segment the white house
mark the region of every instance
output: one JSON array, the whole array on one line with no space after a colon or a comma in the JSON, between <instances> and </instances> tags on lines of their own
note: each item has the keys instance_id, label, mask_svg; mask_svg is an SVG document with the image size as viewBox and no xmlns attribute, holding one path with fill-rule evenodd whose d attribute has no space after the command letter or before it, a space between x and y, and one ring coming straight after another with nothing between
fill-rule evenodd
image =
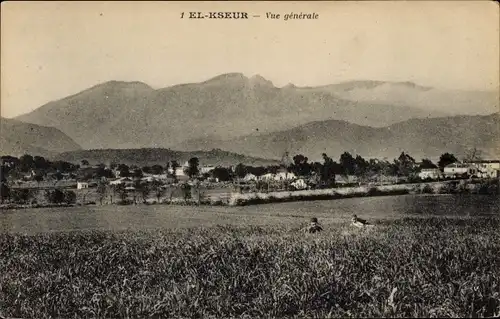
<instances>
[{"instance_id":1,"label":"white house","mask_svg":"<svg viewBox=\"0 0 500 319\"><path fill-rule=\"evenodd\" d=\"M302 179L297 179L299 180L294 181L291 185L295 187L296 189L300 190L307 189L308 186L306 182Z\"/></svg>"},{"instance_id":2,"label":"white house","mask_svg":"<svg viewBox=\"0 0 500 319\"><path fill-rule=\"evenodd\" d=\"M443 174L441 172L438 168L429 168L425 169L421 169L421 170L418 175L421 179L437 179L441 178Z\"/></svg>"},{"instance_id":3,"label":"white house","mask_svg":"<svg viewBox=\"0 0 500 319\"><path fill-rule=\"evenodd\" d=\"M470 176L476 175L478 172L477 168L471 165L472 164L460 163L454 163L447 165L444 169L444 175L448 177L457 177L466 174Z\"/></svg>"},{"instance_id":4,"label":"white house","mask_svg":"<svg viewBox=\"0 0 500 319\"><path fill-rule=\"evenodd\" d=\"M278 172L278 173L274 175L274 180L279 181L290 180L294 180L298 177L293 173L287 172Z\"/></svg>"},{"instance_id":5,"label":"white house","mask_svg":"<svg viewBox=\"0 0 500 319\"><path fill-rule=\"evenodd\" d=\"M265 181L273 180L274 179L274 175L270 173L269 173L262 175L260 178L260 180Z\"/></svg>"},{"instance_id":6,"label":"white house","mask_svg":"<svg viewBox=\"0 0 500 319\"><path fill-rule=\"evenodd\" d=\"M248 182L249 181L256 181L258 179L256 175L250 173L246 175L243 179L243 180Z\"/></svg>"},{"instance_id":7,"label":"white house","mask_svg":"<svg viewBox=\"0 0 500 319\"><path fill-rule=\"evenodd\" d=\"M87 189L89 187L89 183L85 182L77 182L77 189Z\"/></svg>"},{"instance_id":8,"label":"white house","mask_svg":"<svg viewBox=\"0 0 500 319\"><path fill-rule=\"evenodd\" d=\"M112 181L108 184L112 185L129 184L132 184L132 180L129 178L119 178L119 179Z\"/></svg>"},{"instance_id":9,"label":"white house","mask_svg":"<svg viewBox=\"0 0 500 319\"><path fill-rule=\"evenodd\" d=\"M199 170L201 175L202 174L208 173L215 169L215 166L201 166Z\"/></svg>"},{"instance_id":10,"label":"white house","mask_svg":"<svg viewBox=\"0 0 500 319\"><path fill-rule=\"evenodd\" d=\"M146 177L141 178L141 181L150 183L156 180L154 177L150 176L146 176Z\"/></svg>"},{"instance_id":11,"label":"white house","mask_svg":"<svg viewBox=\"0 0 500 319\"><path fill-rule=\"evenodd\" d=\"M469 164L477 168L479 177L492 177L494 178L499 176L500 174L500 160L476 160L478 161L474 161L466 162Z\"/></svg>"}]
</instances>

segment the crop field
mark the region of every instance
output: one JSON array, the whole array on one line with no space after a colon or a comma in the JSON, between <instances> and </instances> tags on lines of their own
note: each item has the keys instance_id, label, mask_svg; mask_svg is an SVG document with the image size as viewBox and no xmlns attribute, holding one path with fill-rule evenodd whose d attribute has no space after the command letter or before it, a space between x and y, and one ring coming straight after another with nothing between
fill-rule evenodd
<instances>
[{"instance_id":1,"label":"crop field","mask_svg":"<svg viewBox=\"0 0 500 319\"><path fill-rule=\"evenodd\" d=\"M27 318L69 317L170 317L217 318L240 317L487 317L500 315L500 217L496 208L484 214L426 216L404 215L372 218L376 226L369 230L353 228L341 219L327 220L329 202L301 203L304 212L315 206L325 229L322 233L308 234L301 231L304 219L297 220L292 214L302 214L297 203L261 206L262 213L253 219L240 219L244 209L254 209L247 214L258 214L258 206L241 207L217 216L219 222L234 213L233 219L226 224L179 227L140 228L126 230L98 228L91 230L65 231L41 231L5 232L0 235L0 315ZM400 195L392 203L388 197L362 202L358 199L338 202L334 210L340 210L344 204L344 213L356 203L363 207L397 207L411 200ZM435 206L429 198L429 209L447 205ZM265 217L268 212L275 212L274 217ZM296 212L285 215L293 206ZM190 211L191 217L202 212ZM257 219L270 222L257 224Z\"/></svg>"}]
</instances>

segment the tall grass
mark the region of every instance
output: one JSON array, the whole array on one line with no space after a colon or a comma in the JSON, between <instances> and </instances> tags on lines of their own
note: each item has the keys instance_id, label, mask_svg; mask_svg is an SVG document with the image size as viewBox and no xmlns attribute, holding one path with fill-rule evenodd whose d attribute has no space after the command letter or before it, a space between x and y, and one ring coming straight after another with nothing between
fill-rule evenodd
<instances>
[{"instance_id":1,"label":"tall grass","mask_svg":"<svg viewBox=\"0 0 500 319\"><path fill-rule=\"evenodd\" d=\"M62 317L192 317L196 318L219 317L373 317L486 317L500 314L500 218L433 218L429 219L404 219L391 222L379 222L374 230L367 232L338 225L329 227L322 233L313 235L300 233L297 228L245 227L225 227L114 233L97 231L43 234L31 236L14 234L0 234L0 308L6 316L33 318Z\"/></svg>"}]
</instances>

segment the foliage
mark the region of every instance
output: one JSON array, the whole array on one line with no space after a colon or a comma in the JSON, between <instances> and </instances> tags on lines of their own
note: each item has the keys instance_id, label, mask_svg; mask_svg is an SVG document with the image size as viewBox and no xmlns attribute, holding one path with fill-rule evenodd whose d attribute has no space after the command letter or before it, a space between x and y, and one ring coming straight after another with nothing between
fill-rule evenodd
<instances>
[{"instance_id":1,"label":"foliage","mask_svg":"<svg viewBox=\"0 0 500 319\"><path fill-rule=\"evenodd\" d=\"M72 204L76 203L76 193L74 191L66 190L68 191L64 191L64 202L68 204Z\"/></svg>"},{"instance_id":2,"label":"foliage","mask_svg":"<svg viewBox=\"0 0 500 319\"><path fill-rule=\"evenodd\" d=\"M143 173L141 169L136 168L132 171L131 175L132 177L137 178L141 178L143 177Z\"/></svg>"},{"instance_id":3,"label":"foliage","mask_svg":"<svg viewBox=\"0 0 500 319\"><path fill-rule=\"evenodd\" d=\"M128 165L124 164L119 164L117 168L118 173L119 171L120 177L127 177L131 176L130 170Z\"/></svg>"},{"instance_id":4,"label":"foliage","mask_svg":"<svg viewBox=\"0 0 500 319\"><path fill-rule=\"evenodd\" d=\"M5 200L10 199L11 195L11 191L7 183L2 181L0 184L0 200L2 204Z\"/></svg>"},{"instance_id":5,"label":"foliage","mask_svg":"<svg viewBox=\"0 0 500 319\"><path fill-rule=\"evenodd\" d=\"M441 155L439 160L438 162L438 166L441 170L445 169L443 168L448 165L459 161L458 160L453 154L447 153L445 153Z\"/></svg>"},{"instance_id":6,"label":"foliage","mask_svg":"<svg viewBox=\"0 0 500 319\"><path fill-rule=\"evenodd\" d=\"M158 164L151 166L150 171L150 173L157 175L159 175L163 173L164 171L163 167L160 165L156 165ZM167 167L166 169L168 169L168 164ZM147 173L145 170L144 173Z\"/></svg>"},{"instance_id":7,"label":"foliage","mask_svg":"<svg viewBox=\"0 0 500 319\"><path fill-rule=\"evenodd\" d=\"M114 233L97 231L50 233L34 235L0 233L0 292L3 315L7 317L41 318L100 317L105 318L140 317L240 318L285 317L317 318L338 317L491 317L500 314L500 297L498 290L500 279L500 255L495 252L500 250L499 218L493 218L422 218L410 219L377 222L377 232L365 232L344 227L326 227L322 234L302 234L297 228L249 226L245 227L225 226L171 231L159 230Z\"/></svg>"},{"instance_id":8,"label":"foliage","mask_svg":"<svg viewBox=\"0 0 500 319\"><path fill-rule=\"evenodd\" d=\"M312 171L312 167L310 163L308 163L308 158L301 154L300 154L293 156L293 163L291 166L291 170L295 175L300 176L308 176L310 175Z\"/></svg>"},{"instance_id":9,"label":"foliage","mask_svg":"<svg viewBox=\"0 0 500 319\"><path fill-rule=\"evenodd\" d=\"M161 182L154 180L151 185L151 188L155 195L155 198L156 196L158 202L160 202L161 197L164 196L164 195L166 191Z\"/></svg>"},{"instance_id":10,"label":"foliage","mask_svg":"<svg viewBox=\"0 0 500 319\"><path fill-rule=\"evenodd\" d=\"M148 197L152 190L152 189L148 183L144 183L140 182L135 185L135 186L138 191L143 203L146 203Z\"/></svg>"},{"instance_id":11,"label":"foliage","mask_svg":"<svg viewBox=\"0 0 500 319\"><path fill-rule=\"evenodd\" d=\"M72 191L67 190L63 191L59 189L56 189L52 190L47 190L45 193L45 197L47 201L48 202L52 204L61 204L63 203L72 204L76 202L76 193Z\"/></svg>"},{"instance_id":12,"label":"foliage","mask_svg":"<svg viewBox=\"0 0 500 319\"><path fill-rule=\"evenodd\" d=\"M34 196L35 195L33 191L29 189L11 189L10 194L11 196L11 200L15 203L25 204L29 202Z\"/></svg>"},{"instance_id":13,"label":"foliage","mask_svg":"<svg viewBox=\"0 0 500 319\"><path fill-rule=\"evenodd\" d=\"M323 164L321 170L321 181L323 186L330 187L334 185L335 183L335 165L332 159L329 157L324 153L322 155L324 163Z\"/></svg>"},{"instance_id":14,"label":"foliage","mask_svg":"<svg viewBox=\"0 0 500 319\"><path fill-rule=\"evenodd\" d=\"M102 182L99 182L97 186L96 193L97 191L99 203L102 205L104 199L106 198L108 190L107 187L106 183Z\"/></svg>"},{"instance_id":15,"label":"foliage","mask_svg":"<svg viewBox=\"0 0 500 319\"><path fill-rule=\"evenodd\" d=\"M39 174L36 174L33 179L37 182L39 183L40 182L44 180L43 175Z\"/></svg>"},{"instance_id":16,"label":"foliage","mask_svg":"<svg viewBox=\"0 0 500 319\"><path fill-rule=\"evenodd\" d=\"M215 167L209 174L214 178L216 178L220 181L231 181L233 176L232 177L232 173L230 169L223 167Z\"/></svg>"},{"instance_id":17,"label":"foliage","mask_svg":"<svg viewBox=\"0 0 500 319\"><path fill-rule=\"evenodd\" d=\"M419 167L421 169L431 169L438 168L438 166L433 163L430 159L422 159L422 161Z\"/></svg>"},{"instance_id":18,"label":"foliage","mask_svg":"<svg viewBox=\"0 0 500 319\"><path fill-rule=\"evenodd\" d=\"M415 173L416 163L414 159L410 155L403 152L402 152L398 158L394 162L395 165L397 169L397 176L409 176Z\"/></svg>"},{"instance_id":19,"label":"foliage","mask_svg":"<svg viewBox=\"0 0 500 319\"><path fill-rule=\"evenodd\" d=\"M186 200L186 201L192 198L191 193L191 185L185 183L181 185L181 189L183 194L184 200Z\"/></svg>"},{"instance_id":20,"label":"foliage","mask_svg":"<svg viewBox=\"0 0 500 319\"><path fill-rule=\"evenodd\" d=\"M178 162L174 160L172 162L171 160L171 165L172 173L174 180L177 181L177 176L176 172L179 166Z\"/></svg>"},{"instance_id":21,"label":"foliage","mask_svg":"<svg viewBox=\"0 0 500 319\"><path fill-rule=\"evenodd\" d=\"M239 165L236 165L234 172L237 177L242 178L246 176L248 172L246 166L241 163L237 164Z\"/></svg>"},{"instance_id":22,"label":"foliage","mask_svg":"<svg viewBox=\"0 0 500 319\"><path fill-rule=\"evenodd\" d=\"M192 178L199 175L199 160L197 157L193 157L188 160L188 166L185 170L185 173L191 178Z\"/></svg>"}]
</instances>

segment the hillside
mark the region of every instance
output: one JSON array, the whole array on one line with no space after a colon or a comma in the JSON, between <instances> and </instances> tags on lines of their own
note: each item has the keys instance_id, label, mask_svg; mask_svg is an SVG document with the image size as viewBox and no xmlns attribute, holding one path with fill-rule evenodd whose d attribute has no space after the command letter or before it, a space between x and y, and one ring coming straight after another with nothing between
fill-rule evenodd
<instances>
[{"instance_id":1,"label":"hillside","mask_svg":"<svg viewBox=\"0 0 500 319\"><path fill-rule=\"evenodd\" d=\"M277 88L269 81L259 76L247 77L237 72L218 76L204 82L179 85L156 90L141 82L121 82L113 81L98 85L62 100L51 102L27 114L17 117L20 121L55 127L66 133L85 149L158 147L172 147L184 141L203 138L224 139L247 135L255 132L268 133L280 130L285 130L314 121L331 119L342 120L366 126L381 127L412 118L420 118L442 116L443 112L433 111L425 111L415 107L404 107L378 103L352 101L340 98L336 94L320 88L298 88L293 85Z\"/></svg>"},{"instance_id":2,"label":"hillside","mask_svg":"<svg viewBox=\"0 0 500 319\"><path fill-rule=\"evenodd\" d=\"M7 155L20 156L25 154L29 154L45 156L51 156L61 152L77 150L81 150L81 147L59 130L54 128L25 123L10 119L0 118L0 155Z\"/></svg>"},{"instance_id":3,"label":"hillside","mask_svg":"<svg viewBox=\"0 0 500 319\"><path fill-rule=\"evenodd\" d=\"M135 165L142 166L158 164L163 165L170 161L175 160L182 164L193 157L198 157L201 165L221 165L225 166L236 165L240 163L257 166L276 164L276 161L246 156L216 149L208 151L202 151L184 152L158 148L152 148L144 149L111 149L89 150L84 150L62 153L54 157L55 160L62 160L75 163L79 163L82 159L86 159L91 164L97 164L102 163L106 164L117 163L123 163L129 165Z\"/></svg>"},{"instance_id":4,"label":"hillside","mask_svg":"<svg viewBox=\"0 0 500 319\"><path fill-rule=\"evenodd\" d=\"M436 158L446 151L454 153L460 157L469 149L476 147L481 150L484 157L491 158L500 158L500 117L498 113L487 116L460 116L424 119L414 119L394 124L384 128L373 128L336 120L316 121L287 130L265 134L255 134L228 140L193 140L184 142L177 148L190 149L209 149L216 145L222 149L247 155L279 159L285 151L295 154L301 153L312 159L319 160L323 152L335 158L339 157L342 152L346 151L366 157L387 158L391 159L397 157L403 150L418 159L426 157Z\"/></svg>"}]
</instances>

